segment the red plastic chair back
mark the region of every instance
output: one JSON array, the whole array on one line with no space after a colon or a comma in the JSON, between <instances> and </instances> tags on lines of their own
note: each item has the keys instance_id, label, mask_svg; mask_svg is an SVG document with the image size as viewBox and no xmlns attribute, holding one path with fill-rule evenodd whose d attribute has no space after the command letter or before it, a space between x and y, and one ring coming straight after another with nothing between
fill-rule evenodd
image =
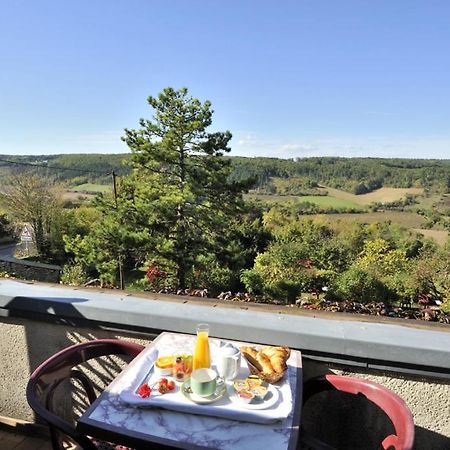
<instances>
[{"instance_id":1,"label":"red plastic chair back","mask_svg":"<svg viewBox=\"0 0 450 450\"><path fill-rule=\"evenodd\" d=\"M52 412L52 400L55 389L64 380L74 378L78 380L85 390L90 403L94 402L96 395L92 384L84 373L73 368L78 365L92 359L104 356L117 355L135 357L145 348L141 345L132 343L127 341L111 339L101 339L73 345L55 354L40 365L32 374L28 383L26 393L28 403L35 413L49 425L54 449L62 448L61 439L61 434L68 436L86 450L96 450L97 448L88 437L81 434L70 424Z\"/></svg>"},{"instance_id":2,"label":"red plastic chair back","mask_svg":"<svg viewBox=\"0 0 450 450\"><path fill-rule=\"evenodd\" d=\"M397 450L412 450L414 439L414 424L411 412L404 401L396 394L381 385L365 380L349 377L327 374L327 375L309 380L305 383L303 400L304 405L309 398L318 393L323 391L336 390L356 395L362 395L375 404L384 411L391 421L395 429L395 433L388 436L381 442L381 447L386 450L393 447Z\"/></svg>"}]
</instances>

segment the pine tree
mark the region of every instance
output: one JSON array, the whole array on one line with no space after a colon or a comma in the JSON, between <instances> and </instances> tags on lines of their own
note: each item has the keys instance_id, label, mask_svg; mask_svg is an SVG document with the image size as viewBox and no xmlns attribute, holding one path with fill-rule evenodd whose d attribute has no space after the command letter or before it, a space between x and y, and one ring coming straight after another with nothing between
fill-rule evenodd
<instances>
[{"instance_id":1,"label":"pine tree","mask_svg":"<svg viewBox=\"0 0 450 450\"><path fill-rule=\"evenodd\" d=\"M189 96L186 87L179 90L167 88L157 97L149 97L148 102L155 112L152 120L141 119L139 130L125 130L126 134L123 139L131 149L133 172L125 182L124 196L121 200L129 203L129 211L133 211L137 225L147 229L149 234L149 257L157 260L162 258L172 264L180 288L186 288L186 278L198 256L215 250L216 237L227 227L227 222L241 209L243 184L227 182L232 167L230 161L222 156L231 150L228 146L231 136L230 131L210 133L206 132L212 121L211 103L207 101L202 104L199 100Z\"/></svg>"}]
</instances>

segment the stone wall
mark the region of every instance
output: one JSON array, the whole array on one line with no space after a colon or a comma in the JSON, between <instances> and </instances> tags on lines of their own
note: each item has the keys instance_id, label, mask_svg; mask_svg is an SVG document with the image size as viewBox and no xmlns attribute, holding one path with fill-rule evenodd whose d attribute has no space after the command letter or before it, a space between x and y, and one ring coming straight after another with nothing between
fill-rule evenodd
<instances>
[{"instance_id":1,"label":"stone wall","mask_svg":"<svg viewBox=\"0 0 450 450\"><path fill-rule=\"evenodd\" d=\"M44 264L31 261L25 261L10 257L0 256L0 272L4 272L14 276L20 279L38 281L53 283L59 283L60 279L61 271L62 270L60 266Z\"/></svg>"}]
</instances>

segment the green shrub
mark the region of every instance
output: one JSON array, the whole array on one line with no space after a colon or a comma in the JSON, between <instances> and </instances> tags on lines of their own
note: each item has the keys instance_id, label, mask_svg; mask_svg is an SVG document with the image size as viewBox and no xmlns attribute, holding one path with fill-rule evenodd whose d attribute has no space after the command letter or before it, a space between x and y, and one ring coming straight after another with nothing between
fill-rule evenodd
<instances>
[{"instance_id":1,"label":"green shrub","mask_svg":"<svg viewBox=\"0 0 450 450\"><path fill-rule=\"evenodd\" d=\"M292 303L296 300L303 290L304 283L287 280L281 280L267 286L266 289L267 291L273 298L287 301L288 303Z\"/></svg>"},{"instance_id":2,"label":"green shrub","mask_svg":"<svg viewBox=\"0 0 450 450\"><path fill-rule=\"evenodd\" d=\"M421 259L417 263L414 270L411 275L417 294L427 296L429 300L438 302L443 310L447 311L450 310L450 245L447 244L435 251L430 251L423 254Z\"/></svg>"},{"instance_id":3,"label":"green shrub","mask_svg":"<svg viewBox=\"0 0 450 450\"><path fill-rule=\"evenodd\" d=\"M198 258L191 276L188 283L194 288L208 289L208 296L215 297L224 291L228 291L232 285L236 284L236 276L231 269L220 264L213 255L203 256Z\"/></svg>"},{"instance_id":4,"label":"green shrub","mask_svg":"<svg viewBox=\"0 0 450 450\"><path fill-rule=\"evenodd\" d=\"M363 303L371 301L387 301L390 296L390 291L379 279L357 266L353 266L338 276L332 286L333 291L341 300L349 300L363 302Z\"/></svg>"},{"instance_id":5,"label":"green shrub","mask_svg":"<svg viewBox=\"0 0 450 450\"><path fill-rule=\"evenodd\" d=\"M251 294L258 295L263 293L264 284L261 275L252 269L246 269L241 272L240 279L244 286L247 292Z\"/></svg>"},{"instance_id":6,"label":"green shrub","mask_svg":"<svg viewBox=\"0 0 450 450\"><path fill-rule=\"evenodd\" d=\"M64 284L79 286L80 285L84 285L88 280L87 276L82 265L80 264L68 264L63 267L63 272L61 276L61 282Z\"/></svg>"}]
</instances>

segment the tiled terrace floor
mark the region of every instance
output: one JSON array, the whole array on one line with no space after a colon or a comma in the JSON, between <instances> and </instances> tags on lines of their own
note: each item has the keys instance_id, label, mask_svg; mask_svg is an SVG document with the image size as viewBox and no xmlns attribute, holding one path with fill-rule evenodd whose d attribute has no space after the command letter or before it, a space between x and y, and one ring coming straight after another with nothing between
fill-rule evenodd
<instances>
[{"instance_id":1,"label":"tiled terrace floor","mask_svg":"<svg viewBox=\"0 0 450 450\"><path fill-rule=\"evenodd\" d=\"M51 450L52 448L50 441L40 437L25 436L25 435L13 432L14 431L6 431L0 428L0 449L5 450Z\"/></svg>"}]
</instances>

